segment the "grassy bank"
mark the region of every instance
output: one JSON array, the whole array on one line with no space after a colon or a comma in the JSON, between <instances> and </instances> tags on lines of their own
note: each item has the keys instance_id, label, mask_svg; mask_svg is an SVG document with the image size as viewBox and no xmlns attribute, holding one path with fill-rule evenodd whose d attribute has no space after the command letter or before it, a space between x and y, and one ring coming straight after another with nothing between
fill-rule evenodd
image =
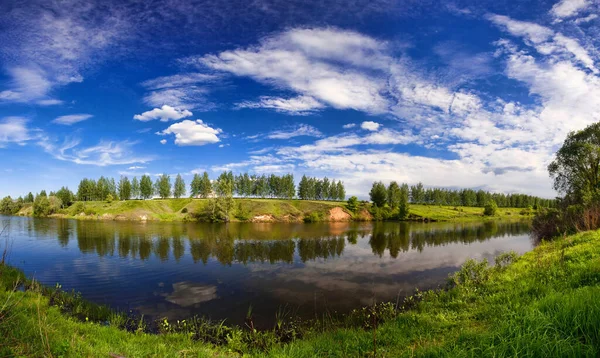
<instances>
[{"instance_id":1,"label":"grassy bank","mask_svg":"<svg viewBox=\"0 0 600 358\"><path fill-rule=\"evenodd\" d=\"M450 279L447 290L421 292L401 303L399 308L379 310L374 316L367 307L362 315L356 315L353 324L336 327L324 325L303 332L302 337L283 344L272 340L274 333L258 334L245 330L246 334L261 342L251 349L240 343L239 330L226 331L219 346L194 341L195 334L172 333L182 330L171 330L167 334L154 335L138 332L129 332L116 328L115 319L103 324L61 314L59 307L50 305L51 299L41 294L39 290L12 291L13 283L19 272L5 267L1 269L0 319L0 355L31 356L92 356L105 357L112 353L130 357L155 356L230 356L240 355L268 357L346 357L363 356L400 357L404 356L489 357L528 356L595 357L600 354L600 306L596 303L600 294L600 231L583 233L541 245L534 250L518 258L509 254L498 257L494 265L469 261Z\"/></svg>"},{"instance_id":2,"label":"grassy bank","mask_svg":"<svg viewBox=\"0 0 600 358\"><path fill-rule=\"evenodd\" d=\"M184 199L144 200L114 201L110 203L103 201L77 202L65 209L61 209L54 217L69 218L88 220L123 220L134 221L145 220L168 221L208 221L207 215L209 199L198 199L182 198ZM234 199L234 204L229 216L229 221L280 222L327 221L345 221L354 220L367 221L371 219L367 206L360 209L355 213L346 209L346 202L272 199ZM517 219L530 217L531 213L526 210L517 208L500 208L495 216L489 217L483 216L483 208L424 205L410 205L410 220L437 221L476 221L502 219ZM22 208L17 215L26 216L33 216L31 204Z\"/></svg>"}]
</instances>

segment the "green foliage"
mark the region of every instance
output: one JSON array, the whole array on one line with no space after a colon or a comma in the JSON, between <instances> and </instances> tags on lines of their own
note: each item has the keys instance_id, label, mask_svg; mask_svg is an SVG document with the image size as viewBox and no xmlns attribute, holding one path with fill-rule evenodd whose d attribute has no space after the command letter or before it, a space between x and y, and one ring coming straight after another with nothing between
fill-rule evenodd
<instances>
[{"instance_id":1,"label":"green foliage","mask_svg":"<svg viewBox=\"0 0 600 358\"><path fill-rule=\"evenodd\" d=\"M140 182L138 181L137 177L134 177L131 184L131 195L133 199L137 199L140 198L141 194Z\"/></svg>"},{"instance_id":2,"label":"green foliage","mask_svg":"<svg viewBox=\"0 0 600 358\"><path fill-rule=\"evenodd\" d=\"M185 182L184 181L180 174L178 174L175 180L174 186L173 195L176 198L180 198L184 196L185 196L186 190Z\"/></svg>"},{"instance_id":3,"label":"green foliage","mask_svg":"<svg viewBox=\"0 0 600 358\"><path fill-rule=\"evenodd\" d=\"M498 207L495 201L491 200L485 205L483 214L486 216L494 216L497 214L498 208Z\"/></svg>"},{"instance_id":4,"label":"green foliage","mask_svg":"<svg viewBox=\"0 0 600 358\"><path fill-rule=\"evenodd\" d=\"M568 196L571 203L588 205L587 204L600 201L600 123L595 123L582 130L569 133L562 146L557 152L554 161L548 166L548 170L551 176L554 180L554 188L559 192Z\"/></svg>"},{"instance_id":5,"label":"green foliage","mask_svg":"<svg viewBox=\"0 0 600 358\"><path fill-rule=\"evenodd\" d=\"M306 223L314 223L323 221L323 219L320 213L316 212L312 212L305 216L304 215L303 221Z\"/></svg>"},{"instance_id":6,"label":"green foliage","mask_svg":"<svg viewBox=\"0 0 600 358\"><path fill-rule=\"evenodd\" d=\"M153 194L153 184L151 179L150 176L146 175L142 175L140 182L140 192L142 199L147 199L145 200L152 198Z\"/></svg>"},{"instance_id":7,"label":"green foliage","mask_svg":"<svg viewBox=\"0 0 600 358\"><path fill-rule=\"evenodd\" d=\"M121 176L121 177L118 184L118 195L120 200L130 200L132 196L132 185L128 178L125 176Z\"/></svg>"},{"instance_id":8,"label":"green foliage","mask_svg":"<svg viewBox=\"0 0 600 358\"><path fill-rule=\"evenodd\" d=\"M108 203L112 203L114 200L114 199L113 195L109 193L106 198L106 202Z\"/></svg>"},{"instance_id":9,"label":"green foliage","mask_svg":"<svg viewBox=\"0 0 600 358\"><path fill-rule=\"evenodd\" d=\"M212 184L210 180L207 172L205 171L202 176L199 187L199 195L203 198L207 198L211 195L212 191Z\"/></svg>"},{"instance_id":10,"label":"green foliage","mask_svg":"<svg viewBox=\"0 0 600 358\"><path fill-rule=\"evenodd\" d=\"M374 182L371 190L369 194L370 198L374 205L378 207L382 207L386 204L387 200L387 190L384 184L380 181L378 182Z\"/></svg>"},{"instance_id":11,"label":"green foliage","mask_svg":"<svg viewBox=\"0 0 600 358\"><path fill-rule=\"evenodd\" d=\"M33 214L36 216L44 217L55 213L62 207L62 203L60 199L55 196L46 196L38 195L35 199L33 205Z\"/></svg>"},{"instance_id":12,"label":"green foliage","mask_svg":"<svg viewBox=\"0 0 600 358\"><path fill-rule=\"evenodd\" d=\"M319 179L303 175L298 186L298 197L303 200L335 200L344 201L346 194L343 182L334 180L330 182L328 178Z\"/></svg>"},{"instance_id":13,"label":"green foliage","mask_svg":"<svg viewBox=\"0 0 600 358\"><path fill-rule=\"evenodd\" d=\"M155 189L157 194L163 199L165 199L171 196L171 185L170 176L166 174L163 174L157 178L156 183L156 187Z\"/></svg>"},{"instance_id":14,"label":"green foliage","mask_svg":"<svg viewBox=\"0 0 600 358\"><path fill-rule=\"evenodd\" d=\"M353 196L348 199L347 204L346 206L348 210L354 213L356 213L359 207L359 205L358 198L355 196Z\"/></svg>"},{"instance_id":15,"label":"green foliage","mask_svg":"<svg viewBox=\"0 0 600 358\"><path fill-rule=\"evenodd\" d=\"M22 200L20 201L15 201L9 196L5 196L0 203L0 214L10 215L14 215L15 214L22 208L23 204Z\"/></svg>"}]
</instances>

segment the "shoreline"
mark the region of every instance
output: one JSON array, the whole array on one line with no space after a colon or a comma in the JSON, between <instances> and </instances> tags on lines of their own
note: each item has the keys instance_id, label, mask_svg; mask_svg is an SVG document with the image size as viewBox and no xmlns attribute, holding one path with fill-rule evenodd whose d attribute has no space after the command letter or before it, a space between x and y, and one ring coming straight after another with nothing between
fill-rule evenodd
<instances>
[{"instance_id":1,"label":"shoreline","mask_svg":"<svg viewBox=\"0 0 600 358\"><path fill-rule=\"evenodd\" d=\"M208 199L187 199L163 199L102 202L76 202L68 208L60 209L57 213L49 215L50 218L100 221L165 222L213 222L207 212ZM347 209L346 202L324 201L242 198L235 198L227 222L284 223L375 221L399 221L401 220L375 220L370 211L370 207L364 204L355 213ZM533 212L522 208L499 208L496 216L483 216L483 208L427 205L412 204L408 219L402 221L411 222L482 222L499 220L530 219ZM33 210L31 206L26 206L13 216L33 216Z\"/></svg>"}]
</instances>

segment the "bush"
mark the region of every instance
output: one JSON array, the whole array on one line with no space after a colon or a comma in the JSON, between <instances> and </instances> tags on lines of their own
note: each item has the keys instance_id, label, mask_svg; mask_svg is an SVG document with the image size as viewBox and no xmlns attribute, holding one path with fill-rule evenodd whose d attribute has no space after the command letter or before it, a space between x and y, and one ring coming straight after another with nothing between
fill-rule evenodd
<instances>
[{"instance_id":1,"label":"bush","mask_svg":"<svg viewBox=\"0 0 600 358\"><path fill-rule=\"evenodd\" d=\"M181 211L181 213L186 214L184 213L188 213L188 211L187 207L184 207Z\"/></svg>"},{"instance_id":2,"label":"bush","mask_svg":"<svg viewBox=\"0 0 600 358\"><path fill-rule=\"evenodd\" d=\"M54 196L48 196L50 197L39 195L35 200L33 206L33 214L36 216L47 216L55 213L61 208L62 204L61 200Z\"/></svg>"},{"instance_id":3,"label":"bush","mask_svg":"<svg viewBox=\"0 0 600 358\"><path fill-rule=\"evenodd\" d=\"M312 212L307 215L303 219L305 223L311 223L318 222L322 221L321 215L319 213L315 212Z\"/></svg>"},{"instance_id":4,"label":"bush","mask_svg":"<svg viewBox=\"0 0 600 358\"><path fill-rule=\"evenodd\" d=\"M492 200L485 205L483 214L486 216L495 216L497 212L498 208L496 202Z\"/></svg>"},{"instance_id":5,"label":"bush","mask_svg":"<svg viewBox=\"0 0 600 358\"><path fill-rule=\"evenodd\" d=\"M354 213L358 210L359 206L358 199L356 196L352 196L352 197L348 199L347 204L346 206L348 210Z\"/></svg>"},{"instance_id":6,"label":"bush","mask_svg":"<svg viewBox=\"0 0 600 358\"><path fill-rule=\"evenodd\" d=\"M106 202L108 203L112 203L114 199L115 198L111 195L113 194L108 194L108 196L106 198Z\"/></svg>"}]
</instances>

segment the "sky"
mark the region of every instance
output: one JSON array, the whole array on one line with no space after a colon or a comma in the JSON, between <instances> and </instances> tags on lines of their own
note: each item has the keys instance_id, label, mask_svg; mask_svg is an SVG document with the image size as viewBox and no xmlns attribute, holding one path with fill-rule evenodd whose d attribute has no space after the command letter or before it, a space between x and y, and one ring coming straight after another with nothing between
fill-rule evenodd
<instances>
[{"instance_id":1,"label":"sky","mask_svg":"<svg viewBox=\"0 0 600 358\"><path fill-rule=\"evenodd\" d=\"M427 187L474 188L507 193L523 193L550 198L557 196L546 168L568 133L600 120L600 5L597 0L444 1L422 0L171 0L39 1L3 0L0 9L0 196L59 189L63 185L75 190L80 179L181 173L188 184L194 174L208 171L213 178L223 171L286 174L324 176L345 182L347 194L365 198L374 180L422 183Z\"/></svg>"}]
</instances>

